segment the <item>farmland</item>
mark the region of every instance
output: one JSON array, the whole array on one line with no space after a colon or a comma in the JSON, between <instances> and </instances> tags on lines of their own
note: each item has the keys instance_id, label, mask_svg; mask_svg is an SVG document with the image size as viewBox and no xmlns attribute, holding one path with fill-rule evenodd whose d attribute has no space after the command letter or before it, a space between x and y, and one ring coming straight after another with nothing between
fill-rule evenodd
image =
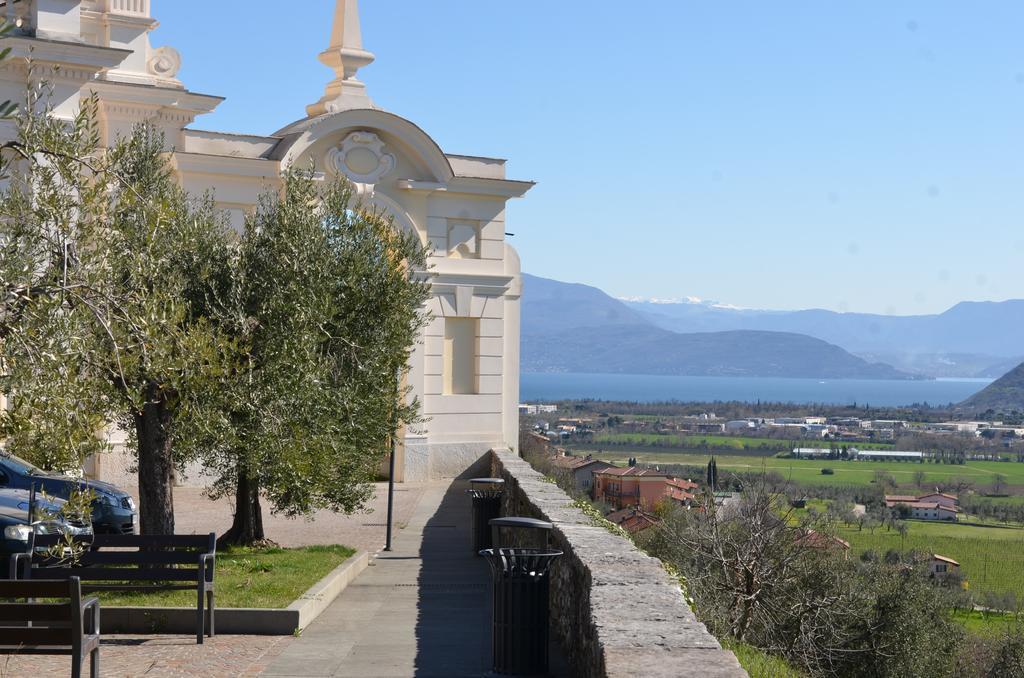
<instances>
[{"instance_id":1,"label":"farmland","mask_svg":"<svg viewBox=\"0 0 1024 678\"><path fill-rule=\"evenodd\" d=\"M840 526L838 535L850 543L853 554L858 555L870 549L883 556L889 550L904 552L913 550L940 554L958 561L961 565L961 573L972 591L981 593L990 592L1000 594L1010 591L1016 595L1018 600L1024 600L1024 578L1020 577L1024 569L1024 528L959 524L908 521L908 533L904 539L897 531L879 528L871 532L853 527Z\"/></svg>"},{"instance_id":2,"label":"farmland","mask_svg":"<svg viewBox=\"0 0 1024 678\"><path fill-rule=\"evenodd\" d=\"M795 441L790 439L725 435L634 433L598 433L593 436L592 444L602 446L652 447L673 449L679 451L697 451L712 449L757 451L762 450L787 451L798 445L807 445L807 441ZM893 445L886 443L852 443L849 445L862 449L892 449Z\"/></svg>"},{"instance_id":3,"label":"farmland","mask_svg":"<svg viewBox=\"0 0 1024 678\"><path fill-rule=\"evenodd\" d=\"M716 461L719 469L737 472L773 471L798 484L845 486L866 486L874 483L876 471L882 471L891 475L901 487L910 488L916 484L915 473L924 472L922 487L926 488L937 483L965 480L977 486L988 486L997 474L1004 476L1010 489L1024 489L1024 464L1008 462L971 461L961 465L902 462L825 460L802 460L737 454L733 455L715 453ZM712 455L704 452L676 452L640 447L623 449L611 448L600 449L596 446L581 446L576 453L591 452L600 458L613 463L622 464L632 455L641 463L659 465L670 464L697 466L705 466ZM821 475L821 469L827 467L835 472L831 475ZM1005 498L1001 501L1020 501L1016 498Z\"/></svg>"}]
</instances>

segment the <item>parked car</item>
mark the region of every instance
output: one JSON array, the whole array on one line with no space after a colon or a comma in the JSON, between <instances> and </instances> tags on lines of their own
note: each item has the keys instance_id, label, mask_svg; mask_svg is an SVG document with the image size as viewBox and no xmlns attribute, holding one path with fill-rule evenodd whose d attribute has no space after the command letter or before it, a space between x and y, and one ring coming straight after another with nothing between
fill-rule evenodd
<instances>
[{"instance_id":1,"label":"parked car","mask_svg":"<svg viewBox=\"0 0 1024 678\"><path fill-rule=\"evenodd\" d=\"M15 553L24 553L29 547L30 539L33 533L38 534L67 533L76 536L89 535L93 533L92 526L82 521L60 516L59 511L65 501L36 495L36 514L30 517L29 513L30 491L0 488L0 579L8 577L8 557Z\"/></svg>"},{"instance_id":2,"label":"parked car","mask_svg":"<svg viewBox=\"0 0 1024 678\"><path fill-rule=\"evenodd\" d=\"M133 534L137 531L138 515L134 500L130 495L111 484L99 481L78 479L68 476L44 471L12 454L0 450L0 489L30 490L34 486L37 491L61 499L67 499L75 489L91 490L95 496L92 505L92 527L96 534Z\"/></svg>"}]
</instances>

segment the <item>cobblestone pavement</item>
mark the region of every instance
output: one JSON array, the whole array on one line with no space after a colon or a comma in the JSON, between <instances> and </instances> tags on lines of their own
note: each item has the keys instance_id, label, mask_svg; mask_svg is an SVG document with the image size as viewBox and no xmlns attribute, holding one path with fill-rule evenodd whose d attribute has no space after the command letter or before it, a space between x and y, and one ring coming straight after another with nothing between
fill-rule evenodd
<instances>
[{"instance_id":1,"label":"cobblestone pavement","mask_svg":"<svg viewBox=\"0 0 1024 678\"><path fill-rule=\"evenodd\" d=\"M387 483L376 483L374 498L367 504L367 511L346 516L324 511L317 512L311 519L273 515L265 501L263 507L265 532L268 538L286 547L320 544L342 544L375 553L383 547L385 538ZM203 489L177 486L174 490L175 518L175 531L182 534L205 533L212 531L220 533L230 528L233 513L233 500L224 499L213 501L203 495ZM400 528L407 524L415 506L422 496L425 485L421 483L398 483L395 492L395 526Z\"/></svg>"},{"instance_id":2,"label":"cobblestone pavement","mask_svg":"<svg viewBox=\"0 0 1024 678\"><path fill-rule=\"evenodd\" d=\"M153 677L175 676L236 677L260 675L295 640L290 636L241 636L219 635L198 646L192 636L133 636L112 635L102 637L100 676L115 678L142 676ZM383 547L385 538L387 483L377 483L375 497L367 505L368 512L345 516L325 511L318 512L312 519L292 519L271 514L268 506L264 505L264 525L268 538L286 547L319 544L342 544L375 553ZM174 489L176 532L183 534L224 531L230 526L234 503L226 499L213 501L202 495L202 489L179 487ZM70 658L56 656L8 657L0 656L0 678L46 678L70 675ZM424 492L425 484L396 484L395 501L396 536L409 521Z\"/></svg>"},{"instance_id":3,"label":"cobblestone pavement","mask_svg":"<svg viewBox=\"0 0 1024 678\"><path fill-rule=\"evenodd\" d=\"M259 676L293 639L289 636L218 636L206 639L203 645L197 645L193 636L129 636L113 635L103 637L100 653L100 675L105 678L146 677L238 677ZM65 677L70 675L70 659L65 656L0 657L0 676L7 678L34 678ZM83 666L83 675L88 675L88 659Z\"/></svg>"}]
</instances>

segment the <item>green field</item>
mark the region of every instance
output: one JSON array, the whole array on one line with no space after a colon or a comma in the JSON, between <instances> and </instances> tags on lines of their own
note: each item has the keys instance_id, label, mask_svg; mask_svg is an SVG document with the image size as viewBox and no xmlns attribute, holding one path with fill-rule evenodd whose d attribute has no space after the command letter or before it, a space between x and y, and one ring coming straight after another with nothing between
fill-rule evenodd
<instances>
[{"instance_id":1,"label":"green field","mask_svg":"<svg viewBox=\"0 0 1024 678\"><path fill-rule=\"evenodd\" d=\"M651 446L689 450L698 450L706 447L751 450L767 449L776 450L790 450L794 447L803 446L825 446L821 442L772 438L717 435L660 434L634 433L598 433L593 436L593 444L637 446ZM850 446L860 449L891 449L893 444L881 443L851 443Z\"/></svg>"},{"instance_id":2,"label":"green field","mask_svg":"<svg viewBox=\"0 0 1024 678\"><path fill-rule=\"evenodd\" d=\"M961 465L903 462L783 459L769 456L759 457L714 454L719 469L743 472L774 471L797 483L844 486L861 486L871 484L878 469L892 475L902 487L914 486L916 472L925 472L923 487L940 482L965 479L980 487L990 485L996 473L1004 476L1011 490L1024 486L1024 464L1008 462L971 462ZM653 449L620 450L613 448L602 450L599 455L593 448L586 450L606 461L623 464L630 456L635 456L641 463L705 466L712 454L700 452L676 452ZM833 468L834 475L821 475L821 468ZM1015 499L1004 499L1001 501L1024 501Z\"/></svg>"},{"instance_id":3,"label":"green field","mask_svg":"<svg viewBox=\"0 0 1024 678\"><path fill-rule=\"evenodd\" d=\"M963 625L969 633L981 637L1000 637L1019 628L1022 621L1015 613L1001 613L977 611L956 611L953 618Z\"/></svg>"},{"instance_id":4,"label":"green field","mask_svg":"<svg viewBox=\"0 0 1024 678\"><path fill-rule=\"evenodd\" d=\"M889 549L904 552L914 550L938 554L957 560L961 565L961 574L969 583L969 590L977 592L1015 593L1019 600L1024 600L1024 535L1024 528L987 525L908 521L909 532L904 539L897 532L879 528L872 533L855 527L840 526L839 536L850 542L852 551L858 556L869 548L883 556Z\"/></svg>"}]
</instances>

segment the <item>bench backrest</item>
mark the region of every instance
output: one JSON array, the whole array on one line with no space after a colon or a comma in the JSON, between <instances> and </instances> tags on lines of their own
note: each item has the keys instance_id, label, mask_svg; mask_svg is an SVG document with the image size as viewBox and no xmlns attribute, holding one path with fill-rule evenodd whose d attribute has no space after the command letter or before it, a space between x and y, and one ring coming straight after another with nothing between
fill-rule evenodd
<instances>
[{"instance_id":1,"label":"bench backrest","mask_svg":"<svg viewBox=\"0 0 1024 678\"><path fill-rule=\"evenodd\" d=\"M92 581L146 580L151 581L197 581L199 577L199 558L201 554L216 553L216 534L203 535L98 535L87 537L78 537L73 540L85 549L70 562L61 561L40 553L34 554L32 566L35 571L44 571L46 575L61 578L76 576ZM37 535L35 543L37 548L48 548L66 543L66 537L59 535ZM207 580L212 581L212 569L206 573ZM141 570L138 566L147 566Z\"/></svg>"},{"instance_id":2,"label":"bench backrest","mask_svg":"<svg viewBox=\"0 0 1024 678\"><path fill-rule=\"evenodd\" d=\"M51 580L0 580L0 645L13 646L71 646L75 636L82 637L82 624L81 587L79 578L73 577L68 580L55 581ZM65 602L25 602L29 599L65 599ZM32 626L26 626L25 622L32 622Z\"/></svg>"}]
</instances>

